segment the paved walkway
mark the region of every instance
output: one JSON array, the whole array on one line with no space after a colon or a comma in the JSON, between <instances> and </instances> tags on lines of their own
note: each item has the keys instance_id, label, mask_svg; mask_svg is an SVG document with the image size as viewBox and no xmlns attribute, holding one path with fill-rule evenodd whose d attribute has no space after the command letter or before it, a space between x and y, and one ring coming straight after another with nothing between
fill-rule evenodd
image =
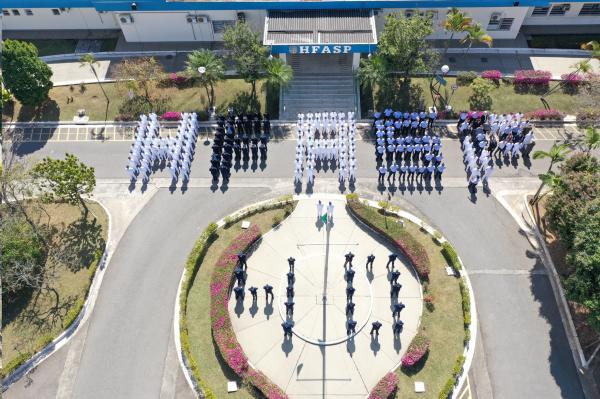
<instances>
[{"instance_id":1,"label":"paved walkway","mask_svg":"<svg viewBox=\"0 0 600 399\"><path fill-rule=\"evenodd\" d=\"M398 300L407 306L400 315L405 327L399 337L394 337L392 329L393 322L390 297L390 276L385 267L389 254L394 251L389 245L355 222L346 211L344 197L320 195L299 202L295 211L276 228L265 235L248 260L248 279L245 287L254 286L261 288L266 284L274 285L276 296L275 303L265 302L262 288L257 303L253 303L248 294L243 302L230 297L229 308L236 335L251 363L270 378L292 398L322 397L364 398L385 374L399 365L401 358L418 329L422 308L422 296L419 282L406 260L397 260L396 269L402 272L398 281L403 286ZM344 254L350 251L355 255L353 263L356 273L353 284L356 290L352 301L356 304L353 319L357 321L356 334L347 335L346 298L347 281L344 276ZM280 324L286 319L285 310L288 265L286 259L291 256L296 258L294 290L294 335L292 339L284 339ZM334 206L333 227L327 228L318 220L316 212L317 197L326 203L330 199ZM383 324L378 340L370 336L371 323L377 320ZM366 257L371 253L376 256L372 273L365 270Z\"/></svg>"}]
</instances>

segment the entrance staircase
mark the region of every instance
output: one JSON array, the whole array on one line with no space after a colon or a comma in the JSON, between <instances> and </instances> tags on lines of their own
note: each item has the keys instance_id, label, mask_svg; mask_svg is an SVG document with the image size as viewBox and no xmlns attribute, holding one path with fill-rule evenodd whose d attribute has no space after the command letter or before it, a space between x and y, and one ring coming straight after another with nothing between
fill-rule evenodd
<instances>
[{"instance_id":1,"label":"entrance staircase","mask_svg":"<svg viewBox=\"0 0 600 399\"><path fill-rule=\"evenodd\" d=\"M281 105L280 120L296 120L299 113L330 111L356 111L357 106L355 81L352 70L352 55L317 55L309 54L295 55L289 54L286 61L292 66L294 73L294 79L287 88L283 90L281 98Z\"/></svg>"}]
</instances>

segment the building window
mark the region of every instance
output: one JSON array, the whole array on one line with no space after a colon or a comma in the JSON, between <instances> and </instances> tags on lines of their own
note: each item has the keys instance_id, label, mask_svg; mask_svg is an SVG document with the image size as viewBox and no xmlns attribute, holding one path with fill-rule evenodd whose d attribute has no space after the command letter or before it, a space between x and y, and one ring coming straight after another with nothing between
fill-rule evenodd
<instances>
[{"instance_id":1,"label":"building window","mask_svg":"<svg viewBox=\"0 0 600 399\"><path fill-rule=\"evenodd\" d=\"M12 12L13 15L16 16L20 16L20 14L19 10L15 9L13 9Z\"/></svg>"},{"instance_id":2,"label":"building window","mask_svg":"<svg viewBox=\"0 0 600 399\"><path fill-rule=\"evenodd\" d=\"M552 7L550 11L550 16L561 16L566 14L566 12L570 10L570 4L559 4L552 6Z\"/></svg>"},{"instance_id":3,"label":"building window","mask_svg":"<svg viewBox=\"0 0 600 399\"><path fill-rule=\"evenodd\" d=\"M52 9L53 16L54 15L59 15L61 14L60 10L55 8L56 9Z\"/></svg>"},{"instance_id":4,"label":"building window","mask_svg":"<svg viewBox=\"0 0 600 399\"><path fill-rule=\"evenodd\" d=\"M2 11L4 16L9 16L11 15L9 11L10 10L7 10L3 9Z\"/></svg>"},{"instance_id":5,"label":"building window","mask_svg":"<svg viewBox=\"0 0 600 399\"><path fill-rule=\"evenodd\" d=\"M28 16L32 16L33 14L32 10L30 9L25 9L25 14Z\"/></svg>"},{"instance_id":6,"label":"building window","mask_svg":"<svg viewBox=\"0 0 600 399\"><path fill-rule=\"evenodd\" d=\"M548 14L550 7L546 6L542 7L534 7L534 9L532 13L532 16L545 16Z\"/></svg>"},{"instance_id":7,"label":"building window","mask_svg":"<svg viewBox=\"0 0 600 399\"><path fill-rule=\"evenodd\" d=\"M229 27L234 27L237 21L233 20L219 20L217 21L212 21L213 28L213 32L216 34L221 34L225 32L225 30Z\"/></svg>"},{"instance_id":8,"label":"building window","mask_svg":"<svg viewBox=\"0 0 600 399\"><path fill-rule=\"evenodd\" d=\"M493 31L501 30L506 31L510 30L514 21L514 18L502 18L502 13L492 13L489 20L488 25L488 30Z\"/></svg>"},{"instance_id":9,"label":"building window","mask_svg":"<svg viewBox=\"0 0 600 399\"><path fill-rule=\"evenodd\" d=\"M585 3L579 13L580 16L599 16L600 14L600 3Z\"/></svg>"},{"instance_id":10,"label":"building window","mask_svg":"<svg viewBox=\"0 0 600 399\"><path fill-rule=\"evenodd\" d=\"M502 18L502 19L498 28L498 30L509 31L511 28L514 21L514 18Z\"/></svg>"}]
</instances>

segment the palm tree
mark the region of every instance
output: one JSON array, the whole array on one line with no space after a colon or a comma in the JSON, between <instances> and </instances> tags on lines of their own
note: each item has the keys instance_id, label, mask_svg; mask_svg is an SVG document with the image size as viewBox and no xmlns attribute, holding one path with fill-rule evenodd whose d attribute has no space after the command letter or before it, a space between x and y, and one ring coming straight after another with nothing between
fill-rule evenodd
<instances>
[{"instance_id":1,"label":"palm tree","mask_svg":"<svg viewBox=\"0 0 600 399\"><path fill-rule=\"evenodd\" d=\"M483 28L481 24L477 23L469 26L465 31L466 35L461 41L463 44L468 42L468 47L465 53L465 60L468 53L473 44L477 43L481 43L485 44L489 47L491 47L493 42L492 38Z\"/></svg>"},{"instance_id":2,"label":"palm tree","mask_svg":"<svg viewBox=\"0 0 600 399\"><path fill-rule=\"evenodd\" d=\"M265 62L266 84L274 88L285 87L292 81L293 77L293 70L291 66L286 64L284 61L278 58L270 58Z\"/></svg>"},{"instance_id":3,"label":"palm tree","mask_svg":"<svg viewBox=\"0 0 600 399\"><path fill-rule=\"evenodd\" d=\"M376 54L367 59L362 59L357 76L360 83L363 88L371 88L372 99L374 108L376 106L375 101L375 87L377 86L380 91L387 82L386 79L390 72L388 64L384 57Z\"/></svg>"},{"instance_id":4,"label":"palm tree","mask_svg":"<svg viewBox=\"0 0 600 399\"><path fill-rule=\"evenodd\" d=\"M446 19L443 24L444 31L450 32L450 38L446 41L444 57L447 53L449 45L453 38L456 33L461 33L467 31L468 28L472 26L472 18L465 15L467 14L462 12L454 7L449 10L447 14Z\"/></svg>"},{"instance_id":5,"label":"palm tree","mask_svg":"<svg viewBox=\"0 0 600 399\"><path fill-rule=\"evenodd\" d=\"M189 76L195 77L199 77L199 82L206 92L210 108L214 107L215 101L215 92L214 88L216 84L224 78L225 66L222 58L206 48L200 50L196 50L189 54L186 63L186 71Z\"/></svg>"},{"instance_id":6,"label":"palm tree","mask_svg":"<svg viewBox=\"0 0 600 399\"><path fill-rule=\"evenodd\" d=\"M591 151L600 148L600 132L594 127L587 128L585 133L585 137L579 140L579 143L583 145L585 149L584 152L589 155Z\"/></svg>"},{"instance_id":7,"label":"palm tree","mask_svg":"<svg viewBox=\"0 0 600 399\"><path fill-rule=\"evenodd\" d=\"M591 51L590 59L594 58L600 60L600 42L595 40L585 43L581 44L581 49Z\"/></svg>"},{"instance_id":8,"label":"palm tree","mask_svg":"<svg viewBox=\"0 0 600 399\"><path fill-rule=\"evenodd\" d=\"M106 104L105 122L108 114L108 109L110 101L103 87L98 75L95 67L99 64L92 53L88 53L80 57L79 62L80 60L80 67L88 66L91 70L95 77L104 96L106 100L107 106Z\"/></svg>"},{"instance_id":9,"label":"palm tree","mask_svg":"<svg viewBox=\"0 0 600 399\"><path fill-rule=\"evenodd\" d=\"M533 205L538 202L541 197L541 191L545 186L548 179L546 176L553 172L552 171L553 166L557 163L565 160L567 154L571 151L568 145L563 143L563 144L558 145L554 143L549 151L540 150L533 152L533 159L541 159L550 158L550 163L547 172L544 174L539 175L541 182L541 184L534 196L530 202Z\"/></svg>"}]
</instances>

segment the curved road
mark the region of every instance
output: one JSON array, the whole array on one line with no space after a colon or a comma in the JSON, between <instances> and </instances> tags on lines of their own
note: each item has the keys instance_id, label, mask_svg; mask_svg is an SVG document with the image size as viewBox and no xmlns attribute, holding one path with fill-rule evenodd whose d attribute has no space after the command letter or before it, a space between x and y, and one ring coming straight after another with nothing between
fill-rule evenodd
<instances>
[{"instance_id":1,"label":"curved road","mask_svg":"<svg viewBox=\"0 0 600 399\"><path fill-rule=\"evenodd\" d=\"M159 189L147 205L135 218L121 240L109 265L95 308L89 321L69 343L5 393L5 398L192 398L179 367L173 345L173 308L178 283L188 253L198 235L207 223L251 202L292 191L291 181L293 142L271 143L268 164L234 174L229 188L214 191L206 187L206 179L200 179L185 192ZM480 325L479 343L471 374L472 387L477 398L583 398L582 392L551 288L543 267L509 213L491 196L480 195L476 203L470 201L465 188L464 176L455 140L444 143L448 168L446 180L455 182L440 192L395 194L396 200L439 228L456 247L469 271L474 288ZM48 143L22 152L37 157L62 155L66 151L74 153L96 167L99 179L122 179L128 143ZM359 183L357 191L381 200L374 177L372 145L358 142ZM498 171L496 176L520 182L520 177L533 177L547 166L544 162L537 162L530 168L507 166ZM200 144L192 172L192 178L207 176L207 151ZM336 181L316 177L319 191L338 192ZM538 147L549 147L551 143L539 141Z\"/></svg>"}]
</instances>

